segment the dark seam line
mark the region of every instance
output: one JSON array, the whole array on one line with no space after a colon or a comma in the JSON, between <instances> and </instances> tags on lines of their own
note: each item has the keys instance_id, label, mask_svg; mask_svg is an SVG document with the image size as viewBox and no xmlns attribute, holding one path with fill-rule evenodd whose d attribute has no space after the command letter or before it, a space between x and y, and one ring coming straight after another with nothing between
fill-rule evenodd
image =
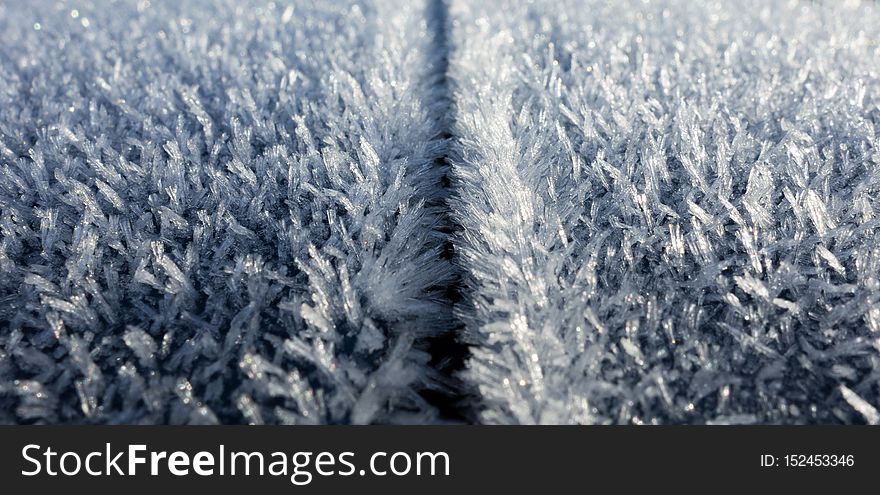
<instances>
[{"instance_id":1,"label":"dark seam line","mask_svg":"<svg viewBox=\"0 0 880 495\"><path fill-rule=\"evenodd\" d=\"M453 279L444 289L444 298L449 310L449 318L453 322L452 329L428 340L428 350L431 356L430 367L439 374L442 384L441 388L422 391L422 396L439 411L441 420L455 422L469 422L474 414L465 385L458 376L463 369L470 349L461 339L464 325L455 315L455 307L462 299L461 284L462 272L452 240L454 233L460 229L453 217L448 201L453 189L450 173L449 147L454 140L452 133L452 96L448 78L448 69L450 56L448 6L446 0L430 0L425 11L428 28L432 32L435 45L437 88L437 101L431 102L431 107L441 114L439 120L439 135L445 142L443 154L434 163L444 171L440 184L443 213L439 230L445 237L441 258L453 265L455 272Z\"/></svg>"}]
</instances>

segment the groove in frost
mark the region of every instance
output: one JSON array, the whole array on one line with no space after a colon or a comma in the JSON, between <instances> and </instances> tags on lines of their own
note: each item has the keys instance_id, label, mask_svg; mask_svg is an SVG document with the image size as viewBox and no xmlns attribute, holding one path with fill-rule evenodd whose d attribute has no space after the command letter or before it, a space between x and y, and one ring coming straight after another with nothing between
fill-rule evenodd
<instances>
[{"instance_id":1,"label":"groove in frost","mask_svg":"<svg viewBox=\"0 0 880 495\"><path fill-rule=\"evenodd\" d=\"M880 16L875 2L624 0L620 2L449 0L450 36L435 29L441 3L396 0L151 2L0 0L0 348L0 422L307 423L434 421L438 414L418 392L443 386L445 379L427 368L426 338L453 327L447 295L457 278L442 255L452 209L458 266L465 273L466 298L457 310L472 352L464 378L480 394L480 420L491 423L877 422L880 397L880 195ZM442 48L449 48L455 197L447 205L443 187L447 93Z\"/></svg>"}]
</instances>

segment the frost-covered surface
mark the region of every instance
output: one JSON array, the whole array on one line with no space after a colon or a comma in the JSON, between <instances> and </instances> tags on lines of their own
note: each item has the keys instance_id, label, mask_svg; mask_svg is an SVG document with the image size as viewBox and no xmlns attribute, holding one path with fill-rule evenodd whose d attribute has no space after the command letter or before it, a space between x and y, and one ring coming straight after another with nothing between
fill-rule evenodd
<instances>
[{"instance_id":1,"label":"frost-covered surface","mask_svg":"<svg viewBox=\"0 0 880 495\"><path fill-rule=\"evenodd\" d=\"M461 337L471 343L462 408L488 423L629 423L880 422L880 6L875 2L632 0L419 0L185 0L0 0L0 423L326 423L433 422L440 418L424 391L446 387L445 371L430 368L427 339L463 323ZM449 230L455 230L456 268L447 263ZM453 318L451 298L461 282L465 296ZM454 164L450 202L442 157ZM455 144L447 151L445 132L451 130Z\"/></svg>"},{"instance_id":2,"label":"frost-covered surface","mask_svg":"<svg viewBox=\"0 0 880 495\"><path fill-rule=\"evenodd\" d=\"M392 0L326 2L200 1L0 1L0 349L0 422L202 423L225 422L359 423L432 421L436 414L416 392L432 385L423 338L450 326L450 311L439 293L451 270L440 258L438 181L442 172L433 161L444 153L435 106L440 69L424 2Z\"/></svg>"},{"instance_id":3,"label":"frost-covered surface","mask_svg":"<svg viewBox=\"0 0 880 495\"><path fill-rule=\"evenodd\" d=\"M880 6L875 2L705 1L548 1L516 2L451 0L451 64L457 145L453 155L458 199L452 207L462 229L457 242L468 279L468 302L460 308L473 349L465 377L482 395L481 420L491 423L880 422L880 139Z\"/></svg>"}]
</instances>

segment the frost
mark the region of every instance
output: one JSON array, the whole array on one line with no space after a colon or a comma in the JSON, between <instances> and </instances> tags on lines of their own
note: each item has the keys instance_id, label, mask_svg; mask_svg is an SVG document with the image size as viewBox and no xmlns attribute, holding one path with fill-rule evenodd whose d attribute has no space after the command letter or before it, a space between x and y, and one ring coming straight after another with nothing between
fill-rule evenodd
<instances>
[{"instance_id":1,"label":"frost","mask_svg":"<svg viewBox=\"0 0 880 495\"><path fill-rule=\"evenodd\" d=\"M0 196L0 353L0 405L2 421L68 423L321 423L428 422L438 414L418 393L431 385L423 341L452 327L451 308L441 300L453 268L437 255L445 238L439 230L442 170L435 162L446 149L435 107L439 91L435 30L424 22L430 3L398 0L344 0L335 2L235 0L121 4L107 0L69 2L0 0Z\"/></svg>"},{"instance_id":2,"label":"frost","mask_svg":"<svg viewBox=\"0 0 880 495\"><path fill-rule=\"evenodd\" d=\"M840 385L840 390L843 397L856 411L863 415L868 424L875 425L880 424L880 412L857 394L844 385Z\"/></svg>"},{"instance_id":3,"label":"frost","mask_svg":"<svg viewBox=\"0 0 880 495\"><path fill-rule=\"evenodd\" d=\"M880 13L873 2L801 2L795 1L695 2L690 0L521 2L450 0L450 72L455 120L453 215L462 228L454 240L465 273L466 296L459 308L473 349L463 377L480 395L480 420L491 423L738 423L876 422L880 392L875 383L880 364L877 348L859 347L858 342L876 342L880 309L880 225L877 221L880 174L880 48Z\"/></svg>"},{"instance_id":4,"label":"frost","mask_svg":"<svg viewBox=\"0 0 880 495\"><path fill-rule=\"evenodd\" d=\"M142 366L154 366L155 354L157 350L157 346L153 338L141 329L134 327L129 327L123 337L124 342L132 351L139 360Z\"/></svg>"},{"instance_id":5,"label":"frost","mask_svg":"<svg viewBox=\"0 0 880 495\"><path fill-rule=\"evenodd\" d=\"M425 399L455 383L445 370L449 356L430 356L431 338L454 329L470 346L463 404L485 423L878 423L880 356L880 21L876 2L626 0L618 1L395 0L118 2L107 0L0 0L0 362L0 423L374 423L439 421L442 414Z\"/></svg>"}]
</instances>

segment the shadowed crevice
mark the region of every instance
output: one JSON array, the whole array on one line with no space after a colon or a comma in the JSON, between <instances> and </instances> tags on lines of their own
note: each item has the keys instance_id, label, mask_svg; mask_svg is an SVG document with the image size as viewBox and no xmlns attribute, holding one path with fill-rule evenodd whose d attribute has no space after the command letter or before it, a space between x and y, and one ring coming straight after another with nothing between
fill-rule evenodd
<instances>
[{"instance_id":1,"label":"shadowed crevice","mask_svg":"<svg viewBox=\"0 0 880 495\"><path fill-rule=\"evenodd\" d=\"M453 119L451 91L447 76L451 48L448 42L449 31L448 6L445 0L429 0L426 11L428 29L433 34L435 50L432 55L436 69L437 99L430 105L438 115L440 136L446 143L443 155L438 158L435 165L444 171L440 184L443 211L440 232L446 237L442 257L455 267L455 275L450 283L443 288L445 301L448 305L451 319L455 322L452 329L429 340L428 349L431 355L430 366L442 376L443 387L422 392L423 397L438 409L443 420L455 422L470 422L473 415L469 393L458 375L464 367L469 351L468 346L461 339L463 324L454 315L454 308L462 298L460 286L462 275L452 240L453 235L459 228L452 215L447 201L452 191L451 170L448 153L449 145L454 138L451 131Z\"/></svg>"}]
</instances>

